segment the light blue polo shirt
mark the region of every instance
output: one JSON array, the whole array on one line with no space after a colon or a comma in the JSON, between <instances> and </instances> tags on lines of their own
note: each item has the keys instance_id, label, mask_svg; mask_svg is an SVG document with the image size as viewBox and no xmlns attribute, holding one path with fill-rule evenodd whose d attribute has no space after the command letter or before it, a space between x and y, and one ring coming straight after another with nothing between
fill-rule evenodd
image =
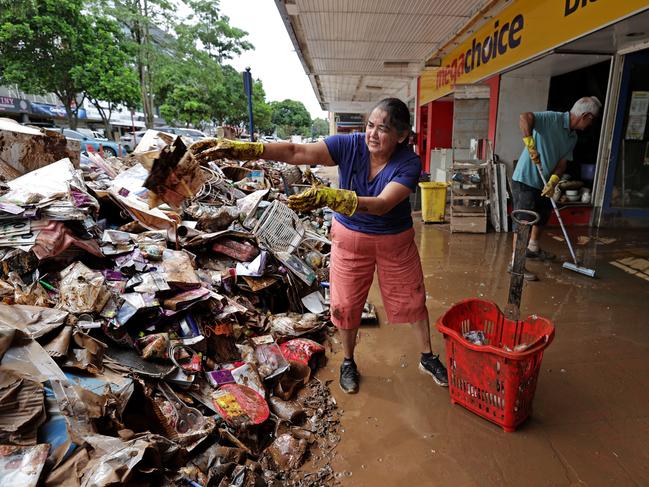
<instances>
[{"instance_id":1,"label":"light blue polo shirt","mask_svg":"<svg viewBox=\"0 0 649 487\"><path fill-rule=\"evenodd\" d=\"M547 180L554 170L560 159L573 160L573 151L578 139L576 132L570 129L570 112L558 112L546 111L544 112L534 112L534 123L533 136L542 164L544 176ZM524 148L515 168L512 179L538 189L543 188L543 184L538 172L530 158L527 148Z\"/></svg>"}]
</instances>

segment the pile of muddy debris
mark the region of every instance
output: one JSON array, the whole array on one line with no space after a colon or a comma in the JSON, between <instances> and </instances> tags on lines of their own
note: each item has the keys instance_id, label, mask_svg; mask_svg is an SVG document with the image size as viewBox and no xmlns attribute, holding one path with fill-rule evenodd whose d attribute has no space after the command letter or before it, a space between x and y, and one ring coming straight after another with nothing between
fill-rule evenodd
<instances>
[{"instance_id":1,"label":"pile of muddy debris","mask_svg":"<svg viewBox=\"0 0 649 487\"><path fill-rule=\"evenodd\" d=\"M0 184L0 485L37 486L179 485L202 486L302 486L333 485L337 482L331 464L339 438L339 412L328 388L313 375L324 364L327 340L332 331L328 314L328 271L330 214L322 210L300 216L286 206L287 196L316 177L291 166L263 160L243 161L225 158L215 141L187 144L180 138L150 130L130 157L105 159L97 154L81 155L79 165L66 157Z\"/></svg>"}]
</instances>

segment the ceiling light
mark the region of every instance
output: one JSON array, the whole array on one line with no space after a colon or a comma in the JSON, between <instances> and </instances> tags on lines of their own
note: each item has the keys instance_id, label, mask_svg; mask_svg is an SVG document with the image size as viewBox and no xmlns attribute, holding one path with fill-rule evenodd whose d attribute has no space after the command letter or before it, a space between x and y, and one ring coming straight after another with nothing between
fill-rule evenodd
<instances>
[{"instance_id":1,"label":"ceiling light","mask_svg":"<svg viewBox=\"0 0 649 487\"><path fill-rule=\"evenodd\" d=\"M406 61L386 61L382 64L387 68L406 68L409 66L410 62Z\"/></svg>"}]
</instances>

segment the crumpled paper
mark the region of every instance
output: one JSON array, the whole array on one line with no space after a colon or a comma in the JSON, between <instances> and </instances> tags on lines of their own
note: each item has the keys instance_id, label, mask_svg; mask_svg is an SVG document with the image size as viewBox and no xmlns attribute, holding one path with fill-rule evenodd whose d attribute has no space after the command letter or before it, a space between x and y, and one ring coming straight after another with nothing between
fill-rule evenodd
<instances>
[{"instance_id":1,"label":"crumpled paper","mask_svg":"<svg viewBox=\"0 0 649 487\"><path fill-rule=\"evenodd\" d=\"M73 313L85 313L100 312L110 297L110 293L105 284L105 279L101 272L91 270L80 262L76 262L61 271L60 294L60 300L57 307Z\"/></svg>"}]
</instances>

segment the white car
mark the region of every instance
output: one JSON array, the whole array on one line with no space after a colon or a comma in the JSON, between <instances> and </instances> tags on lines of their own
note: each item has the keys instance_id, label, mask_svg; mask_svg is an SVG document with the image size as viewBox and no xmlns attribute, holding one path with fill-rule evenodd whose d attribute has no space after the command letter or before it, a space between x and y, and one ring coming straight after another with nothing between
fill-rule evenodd
<instances>
[{"instance_id":1,"label":"white car","mask_svg":"<svg viewBox=\"0 0 649 487\"><path fill-rule=\"evenodd\" d=\"M93 138L99 140L108 140L106 137L99 132L86 128L81 128L77 127L77 131L82 134L88 136L86 137Z\"/></svg>"},{"instance_id":2,"label":"white car","mask_svg":"<svg viewBox=\"0 0 649 487\"><path fill-rule=\"evenodd\" d=\"M163 132L182 136L182 137L190 139L193 141L201 140L207 137L204 133L198 130L189 128L185 128L173 127L166 126L164 127L157 127L154 129Z\"/></svg>"},{"instance_id":3,"label":"white car","mask_svg":"<svg viewBox=\"0 0 649 487\"><path fill-rule=\"evenodd\" d=\"M142 130L134 132L128 132L120 137L120 143L128 152L132 152L141 140L143 136L146 132L146 130Z\"/></svg>"}]
</instances>

